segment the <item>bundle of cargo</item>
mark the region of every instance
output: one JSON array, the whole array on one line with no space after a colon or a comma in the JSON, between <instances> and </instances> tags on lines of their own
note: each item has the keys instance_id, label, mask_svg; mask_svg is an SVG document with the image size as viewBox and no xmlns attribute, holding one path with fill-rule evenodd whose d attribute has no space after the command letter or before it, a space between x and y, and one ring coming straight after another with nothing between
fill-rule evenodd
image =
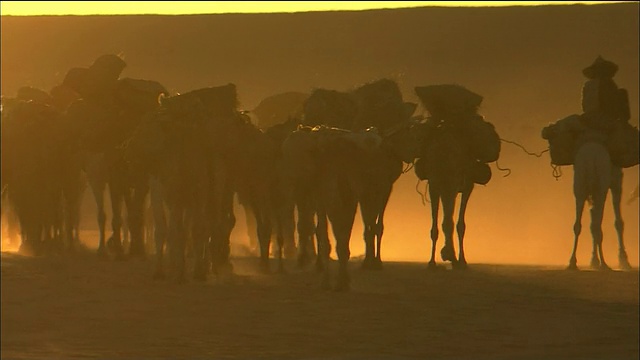
<instances>
[{"instance_id":1,"label":"bundle of cargo","mask_svg":"<svg viewBox=\"0 0 640 360\"><path fill-rule=\"evenodd\" d=\"M430 122L436 127L442 122L458 128L466 139L473 157L481 163L488 163L498 160L501 147L500 138L493 124L484 120L477 112L483 98L479 95L459 85L451 84L415 87L416 94L430 114Z\"/></svg>"},{"instance_id":2,"label":"bundle of cargo","mask_svg":"<svg viewBox=\"0 0 640 360\"><path fill-rule=\"evenodd\" d=\"M424 107L428 110L432 117L440 119L453 119L465 114L475 114L483 100L483 97L469 90L462 86L454 84L440 84L427 86L415 87L415 92Z\"/></svg>"},{"instance_id":3,"label":"bundle of cargo","mask_svg":"<svg viewBox=\"0 0 640 360\"><path fill-rule=\"evenodd\" d=\"M351 92L356 103L358 110L352 130L362 130L371 127L375 127L383 131L407 119L412 114L406 115L407 109L403 101L402 94L396 82L389 79L381 79L360 86Z\"/></svg>"},{"instance_id":4,"label":"bundle of cargo","mask_svg":"<svg viewBox=\"0 0 640 360\"><path fill-rule=\"evenodd\" d=\"M551 163L558 166L565 165L573 165L574 159L576 152L576 138L578 133L584 131L584 126L578 114L573 114L565 118L559 120L543 128L541 137L549 142L549 151L551 159Z\"/></svg>"},{"instance_id":5,"label":"bundle of cargo","mask_svg":"<svg viewBox=\"0 0 640 360\"><path fill-rule=\"evenodd\" d=\"M470 178L477 184L486 184L491 178L491 170L487 163L498 160L501 147L500 138L493 124L484 120L477 112L483 97L461 86L453 84L443 84L427 86L416 87L415 91L423 106L429 111L430 115L426 123L422 124L421 135L423 142L422 156L416 164L416 173L420 179L427 179L435 170L438 160L430 155L440 138L439 134L449 131L457 133L458 140L467 145L474 162L469 171Z\"/></svg>"},{"instance_id":6,"label":"bundle of cargo","mask_svg":"<svg viewBox=\"0 0 640 360\"><path fill-rule=\"evenodd\" d=\"M625 121L611 121L606 132L601 129L591 128L584 115L573 114L542 129L542 138L548 140L551 163L555 165L573 165L575 156L578 149L582 144L593 141L601 143L607 147L613 165L624 168L631 167L639 164L639 150L640 133L638 128Z\"/></svg>"},{"instance_id":7,"label":"bundle of cargo","mask_svg":"<svg viewBox=\"0 0 640 360\"><path fill-rule=\"evenodd\" d=\"M337 128L346 129L352 129L355 117L358 111L357 105L351 94L333 90L319 89L315 89L304 104L304 115L302 123L307 126L313 126L324 125Z\"/></svg>"},{"instance_id":8,"label":"bundle of cargo","mask_svg":"<svg viewBox=\"0 0 640 360\"><path fill-rule=\"evenodd\" d=\"M301 119L303 112L303 106L305 102L309 97L309 94L297 92L286 92L270 96L262 100L252 111L258 117L258 126L263 129L271 127L275 125L284 123L291 118Z\"/></svg>"},{"instance_id":9,"label":"bundle of cargo","mask_svg":"<svg viewBox=\"0 0 640 360\"><path fill-rule=\"evenodd\" d=\"M152 111L159 107L159 96L163 94L168 97L169 93L160 83L155 81L129 78L118 79L115 95L119 105L127 111L146 112Z\"/></svg>"},{"instance_id":10,"label":"bundle of cargo","mask_svg":"<svg viewBox=\"0 0 640 360\"><path fill-rule=\"evenodd\" d=\"M608 134L607 145L610 155L612 163L616 166L626 168L638 165L640 161L640 132L638 128L625 121L618 121L613 124L612 131Z\"/></svg>"},{"instance_id":11,"label":"bundle of cargo","mask_svg":"<svg viewBox=\"0 0 640 360\"><path fill-rule=\"evenodd\" d=\"M89 99L97 101L106 101L103 98L111 96L113 91L116 87L119 76L126 66L126 63L117 55L108 54L98 57L89 68L72 68L66 75L63 84L72 88L85 99Z\"/></svg>"}]
</instances>

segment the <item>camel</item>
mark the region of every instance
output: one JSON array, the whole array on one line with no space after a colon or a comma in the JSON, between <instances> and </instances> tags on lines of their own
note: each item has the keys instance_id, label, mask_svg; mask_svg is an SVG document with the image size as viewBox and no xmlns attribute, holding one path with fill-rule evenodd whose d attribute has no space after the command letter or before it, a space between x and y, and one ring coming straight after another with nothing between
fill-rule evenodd
<instances>
[{"instance_id":1,"label":"camel","mask_svg":"<svg viewBox=\"0 0 640 360\"><path fill-rule=\"evenodd\" d=\"M359 132L371 128L377 129L383 136L383 145L357 161L363 162L357 168L362 170L356 175L360 180L356 182L351 182L357 201L360 205L362 218L364 225L364 238L366 246L365 260L362 265L366 269L381 269L380 246L384 227L383 223L384 213L394 183L401 174L403 162L411 163L418 152L418 141L412 131L408 131L410 122L407 121L415 110L416 104L403 102L401 93L396 83L388 79L380 79L360 86L348 92L319 89L314 90L304 106L304 125L321 125L346 129ZM307 257L304 247L301 252L301 264ZM300 241L309 241L301 233Z\"/></svg>"},{"instance_id":2,"label":"camel","mask_svg":"<svg viewBox=\"0 0 640 360\"><path fill-rule=\"evenodd\" d=\"M395 182L402 175L404 163L412 163L419 153L419 140L413 128L416 124L408 119L380 133L382 140L380 147L373 149L368 166L361 167L362 190L358 195L364 229L365 255L362 265L364 269L382 269L381 249L382 239L384 229L384 218L385 210Z\"/></svg>"},{"instance_id":3,"label":"camel","mask_svg":"<svg viewBox=\"0 0 640 360\"><path fill-rule=\"evenodd\" d=\"M299 211L302 216L308 216L310 221L317 215L316 236L318 245L317 266L322 273L322 288L330 288L329 256L331 249L328 233L328 224L331 223L336 244L339 266L336 290L345 291L350 288L350 278L348 268L348 263L350 256L349 244L358 202L358 195L363 187L361 174L364 167L371 163L369 159L382 142L381 137L374 131L353 132L348 130L319 126L314 128L302 126L287 137L282 146L282 158L280 180L285 190L284 197L288 209L292 209L296 191L301 183L314 190L306 193L305 203L299 203L309 214ZM300 243L301 250L307 249L306 244Z\"/></svg>"},{"instance_id":4,"label":"camel","mask_svg":"<svg viewBox=\"0 0 640 360\"><path fill-rule=\"evenodd\" d=\"M159 106L158 95L169 93L162 85L154 81L125 78L119 79L120 74L127 64L116 55L105 55L100 57L88 68L76 68L69 70L62 84L70 87L83 97L69 107L68 116L80 129L80 144L83 167L96 202L99 231L99 242L98 255L107 256L107 246L120 259L124 258L124 250L121 239L123 227L122 206L126 205L127 225L131 236L130 255L144 257L144 203L148 190L148 180L145 174L137 169L129 166L124 162L121 145L142 120ZM105 228L106 214L104 208L104 194L108 184L112 208L112 234L108 241L105 238Z\"/></svg>"},{"instance_id":5,"label":"camel","mask_svg":"<svg viewBox=\"0 0 640 360\"><path fill-rule=\"evenodd\" d=\"M415 170L419 178L428 180L431 204L432 224L430 235L432 242L431 256L428 267L432 269L436 268L435 252L437 240L439 235L438 222L440 203L443 211L442 230L445 236L445 243L441 251L442 261L451 261L453 269L467 269L467 263L464 251L464 238L466 229L465 218L466 209L475 183L486 184L492 176L487 163L498 160L500 149L500 140L493 126L476 112L483 98L459 85L442 84L415 88L416 93L430 114L425 123L415 129L421 134L423 146L420 158L416 163ZM454 223L453 216L458 195L461 194L459 214L456 224L459 253L457 257L453 241Z\"/></svg>"},{"instance_id":6,"label":"camel","mask_svg":"<svg viewBox=\"0 0 640 360\"><path fill-rule=\"evenodd\" d=\"M22 235L21 252L32 254L42 254L48 251L60 251L63 245L63 215L61 162L65 154L63 150L64 129L61 125L59 113L50 105L32 100L26 101L16 99L15 102L3 100L2 125L2 162L3 186L20 223Z\"/></svg>"},{"instance_id":7,"label":"camel","mask_svg":"<svg viewBox=\"0 0 640 360\"><path fill-rule=\"evenodd\" d=\"M578 270L576 254L579 236L582 229L581 221L585 203L589 201L591 208L591 223L590 228L593 241L593 248L590 266L594 269L610 270L609 265L605 262L602 246L603 237L602 222L605 203L609 191L611 191L615 220L615 226L618 237L619 251L618 255L620 269L631 269L624 245L623 236L624 225L620 209L622 190L622 169L612 164L608 150L603 139L598 140L602 135L595 132L595 130L587 129L581 136L580 142L583 144L578 147L574 162L574 177L573 190L575 198L576 212L574 227L574 244L569 263L568 270Z\"/></svg>"},{"instance_id":8,"label":"camel","mask_svg":"<svg viewBox=\"0 0 640 360\"><path fill-rule=\"evenodd\" d=\"M126 143L124 157L131 167L136 168L147 175L150 189L150 200L154 223L154 237L156 248L156 268L154 279L165 279L164 263L164 248L167 243L170 255L176 268L176 279L180 282L184 282L186 278L185 252L188 240L192 238L196 261L194 278L204 281L207 272L205 254L207 231L205 218L209 183L206 135L204 124L206 120L202 104L195 98L185 98L178 95L162 99L162 107L140 124Z\"/></svg>"},{"instance_id":9,"label":"camel","mask_svg":"<svg viewBox=\"0 0 640 360\"><path fill-rule=\"evenodd\" d=\"M466 227L464 219L468 202L475 185L471 175L472 166L474 162L465 139L455 127L449 124L440 124L430 129L432 133L424 151L423 159L432 166L428 177L432 219L431 236L432 243L431 256L429 263L430 268L436 268L435 252L437 240L439 235L438 223L439 209L441 202L443 211L442 230L445 236L445 244L441 251L442 261L450 261L455 268L465 268L467 264L463 244ZM459 193L461 193L459 214L456 226L459 245L459 256L456 257L453 241L453 216L455 208L455 203Z\"/></svg>"}]
</instances>

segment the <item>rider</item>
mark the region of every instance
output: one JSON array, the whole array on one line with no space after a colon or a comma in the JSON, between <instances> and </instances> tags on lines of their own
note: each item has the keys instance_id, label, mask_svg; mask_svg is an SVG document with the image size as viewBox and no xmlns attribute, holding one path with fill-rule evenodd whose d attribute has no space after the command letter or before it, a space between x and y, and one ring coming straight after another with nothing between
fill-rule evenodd
<instances>
[{"instance_id":1,"label":"rider","mask_svg":"<svg viewBox=\"0 0 640 360\"><path fill-rule=\"evenodd\" d=\"M620 91L613 78L619 67L614 63L604 59L599 55L593 63L581 71L588 79L584 84L582 88L582 106L583 114L582 118L586 125L596 130L607 132L611 129L613 122L623 118Z\"/></svg>"}]
</instances>

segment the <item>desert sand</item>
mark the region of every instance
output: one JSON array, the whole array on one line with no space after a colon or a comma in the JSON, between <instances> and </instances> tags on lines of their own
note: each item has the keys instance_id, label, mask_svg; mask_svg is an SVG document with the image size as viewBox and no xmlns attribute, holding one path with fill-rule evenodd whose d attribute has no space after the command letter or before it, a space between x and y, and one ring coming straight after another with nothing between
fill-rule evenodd
<instances>
[{"instance_id":1,"label":"desert sand","mask_svg":"<svg viewBox=\"0 0 640 360\"><path fill-rule=\"evenodd\" d=\"M425 262L386 262L383 271L359 270L360 259L352 259L352 289L347 294L321 290L317 273L312 269L297 269L293 263L287 263L287 273L258 274L256 258L234 257L234 275L211 277L205 282L190 281L181 285L171 279L153 281L153 259L120 261L98 259L92 250L76 254L36 258L2 252L2 324L1 346L3 359L103 358L108 359L182 358L297 359L638 359L638 271L569 271L553 266L470 264L469 271L454 271L444 265L437 271L429 271Z\"/></svg>"}]
</instances>

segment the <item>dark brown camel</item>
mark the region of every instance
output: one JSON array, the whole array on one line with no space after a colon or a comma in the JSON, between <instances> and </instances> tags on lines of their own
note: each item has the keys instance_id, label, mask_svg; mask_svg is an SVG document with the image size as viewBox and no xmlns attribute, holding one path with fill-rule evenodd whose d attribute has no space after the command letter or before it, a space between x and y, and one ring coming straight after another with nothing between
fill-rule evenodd
<instances>
[{"instance_id":1,"label":"dark brown camel","mask_svg":"<svg viewBox=\"0 0 640 360\"><path fill-rule=\"evenodd\" d=\"M143 204L148 190L148 182L146 174L128 166L124 161L121 146L147 114L153 112L158 106L158 95L168 93L159 83L153 81L132 79L117 79L126 65L120 58L114 55L105 55L100 57L88 69L78 68L70 70L65 78L64 85L71 87L82 96L81 100L74 102L68 111L70 119L82 128L80 144L83 154L84 168L98 208L98 221L100 232L99 255L106 255L108 245L118 258L123 258L124 254L121 237L123 203L127 208L127 221L131 236L130 256L144 256ZM107 242L105 238L105 230L104 191L108 183L112 207L112 235Z\"/></svg>"},{"instance_id":2,"label":"dark brown camel","mask_svg":"<svg viewBox=\"0 0 640 360\"><path fill-rule=\"evenodd\" d=\"M420 158L416 164L416 173L419 178L428 180L429 186L429 194L431 202L432 223L431 232L432 248L429 268L436 268L435 251L439 233L438 226L438 212L441 203L443 211L442 229L445 236L445 243L440 255L444 261L451 261L454 268L462 269L467 267L463 243L466 229L465 215L469 199L474 188L474 183L486 184L491 178L490 168L485 164L497 160L500 152L500 140L492 124L487 122L477 113L482 97L458 85L435 85L424 87L417 87L416 92L430 114L426 123L416 129L420 134L423 144ZM453 233L454 225L453 216L458 193L461 194L459 214L456 226L458 236L459 254L457 257L453 241Z\"/></svg>"}]
</instances>

